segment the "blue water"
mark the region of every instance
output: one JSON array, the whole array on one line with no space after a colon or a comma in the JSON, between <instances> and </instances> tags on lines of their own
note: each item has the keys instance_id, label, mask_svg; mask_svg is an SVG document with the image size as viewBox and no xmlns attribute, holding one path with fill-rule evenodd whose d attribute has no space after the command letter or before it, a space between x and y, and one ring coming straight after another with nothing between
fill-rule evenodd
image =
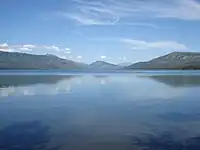
<instances>
[{"instance_id":1,"label":"blue water","mask_svg":"<svg viewBox=\"0 0 200 150\"><path fill-rule=\"evenodd\" d=\"M108 150L112 149L117 150L200 150L200 71L137 71L104 73L106 72L87 73L55 71L0 71L0 150L103 150Z\"/></svg>"}]
</instances>

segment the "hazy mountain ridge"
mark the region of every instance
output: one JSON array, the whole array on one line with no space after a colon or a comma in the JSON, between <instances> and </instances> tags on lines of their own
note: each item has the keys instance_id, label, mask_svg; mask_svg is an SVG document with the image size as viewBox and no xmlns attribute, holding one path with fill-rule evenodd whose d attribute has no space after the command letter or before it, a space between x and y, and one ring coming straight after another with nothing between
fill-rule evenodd
<instances>
[{"instance_id":1,"label":"hazy mountain ridge","mask_svg":"<svg viewBox=\"0 0 200 150\"><path fill-rule=\"evenodd\" d=\"M133 64L132 62L125 62L117 64L118 66L125 67L129 66Z\"/></svg>"},{"instance_id":2,"label":"hazy mountain ridge","mask_svg":"<svg viewBox=\"0 0 200 150\"><path fill-rule=\"evenodd\" d=\"M103 61L97 61L93 63L88 66L88 69L92 69L107 70L120 69L121 67L117 65L113 64Z\"/></svg>"},{"instance_id":3,"label":"hazy mountain ridge","mask_svg":"<svg viewBox=\"0 0 200 150\"><path fill-rule=\"evenodd\" d=\"M200 53L192 52L172 52L172 53L156 58L151 60L147 62L142 62L136 63L125 68L130 69L200 69Z\"/></svg>"},{"instance_id":4,"label":"hazy mountain ridge","mask_svg":"<svg viewBox=\"0 0 200 150\"><path fill-rule=\"evenodd\" d=\"M70 60L63 59L54 55L49 54L45 55L37 55L24 53L12 52L0 52L0 69L61 69L92 70L107 70L128 69L200 69L200 53L192 52L173 52L169 54L156 58L146 62L140 62L133 64L129 66L125 66L117 65L103 61L97 61L89 65L84 63L75 62Z\"/></svg>"},{"instance_id":5,"label":"hazy mountain ridge","mask_svg":"<svg viewBox=\"0 0 200 150\"><path fill-rule=\"evenodd\" d=\"M80 64L70 60L66 60L61 58L54 55L49 54L45 55L36 55L24 53L10 52L0 52L0 69L80 69L83 67Z\"/></svg>"}]
</instances>

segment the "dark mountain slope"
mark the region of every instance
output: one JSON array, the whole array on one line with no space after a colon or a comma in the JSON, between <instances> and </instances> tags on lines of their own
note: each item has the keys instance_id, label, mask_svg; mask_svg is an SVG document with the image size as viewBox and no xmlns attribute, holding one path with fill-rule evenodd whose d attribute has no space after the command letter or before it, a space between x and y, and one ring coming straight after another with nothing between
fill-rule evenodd
<instances>
[{"instance_id":1,"label":"dark mountain slope","mask_svg":"<svg viewBox=\"0 0 200 150\"><path fill-rule=\"evenodd\" d=\"M14 53L6 52L0 52L0 69L78 69L82 68L82 64L81 66L80 64L70 60L66 60L53 55L34 55L30 54L13 52Z\"/></svg>"},{"instance_id":2,"label":"dark mountain slope","mask_svg":"<svg viewBox=\"0 0 200 150\"><path fill-rule=\"evenodd\" d=\"M159 57L147 62L142 62L136 63L125 68L132 69L200 69L200 53L186 52L175 52Z\"/></svg>"}]
</instances>

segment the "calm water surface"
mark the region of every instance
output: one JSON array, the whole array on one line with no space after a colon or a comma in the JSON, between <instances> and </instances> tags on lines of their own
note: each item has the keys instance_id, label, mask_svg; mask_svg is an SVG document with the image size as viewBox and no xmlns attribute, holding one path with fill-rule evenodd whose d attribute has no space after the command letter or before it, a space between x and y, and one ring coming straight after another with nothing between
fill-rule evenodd
<instances>
[{"instance_id":1,"label":"calm water surface","mask_svg":"<svg viewBox=\"0 0 200 150\"><path fill-rule=\"evenodd\" d=\"M36 72L19 74L19 72L13 73L5 72L1 72L0 79L0 150L112 150L200 150L200 72L191 71L163 72L155 72L151 71L147 72L116 74L97 73L93 74L89 73L85 74L73 73L40 73Z\"/></svg>"}]
</instances>

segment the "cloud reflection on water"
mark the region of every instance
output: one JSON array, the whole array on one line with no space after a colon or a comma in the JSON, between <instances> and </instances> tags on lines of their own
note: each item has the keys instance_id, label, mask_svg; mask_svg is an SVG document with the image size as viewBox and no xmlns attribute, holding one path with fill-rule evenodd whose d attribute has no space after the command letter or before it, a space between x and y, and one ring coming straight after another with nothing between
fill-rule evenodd
<instances>
[{"instance_id":1,"label":"cloud reflection on water","mask_svg":"<svg viewBox=\"0 0 200 150\"><path fill-rule=\"evenodd\" d=\"M86 91L86 89L92 92L96 92L101 89L101 91L106 90L110 91L110 94L114 94L115 91L119 91L115 94L121 94L122 98L125 99L132 97L133 98L143 97L144 98L171 98L175 97L182 96L187 93L190 89L185 89L185 87L196 87L200 86L200 76L194 76L196 77L190 76L163 76L156 75L158 76L147 76L125 75L96 75L92 77L91 75L85 75L81 76L77 75L59 76L54 75L44 76L34 75L36 76L19 76L21 75L15 76L1 76L0 81L0 97L17 96L23 96L46 95L52 95L65 94L75 92L79 90ZM106 85L98 90L98 85ZM165 85L161 84L160 83L164 83Z\"/></svg>"}]
</instances>

